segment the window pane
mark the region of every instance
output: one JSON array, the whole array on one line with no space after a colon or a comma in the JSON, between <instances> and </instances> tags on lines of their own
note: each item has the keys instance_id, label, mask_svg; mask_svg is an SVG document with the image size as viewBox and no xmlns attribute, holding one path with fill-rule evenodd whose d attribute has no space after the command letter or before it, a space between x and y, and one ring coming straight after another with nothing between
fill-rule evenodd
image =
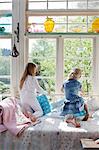
<instances>
[{"instance_id":1,"label":"window pane","mask_svg":"<svg viewBox=\"0 0 99 150\"><path fill-rule=\"evenodd\" d=\"M46 17L44 16L36 16L38 17L33 16L31 17L29 17L28 20L28 27L27 31L32 32L45 32L44 27L44 25L43 25L46 19Z\"/></svg>"},{"instance_id":2,"label":"window pane","mask_svg":"<svg viewBox=\"0 0 99 150\"><path fill-rule=\"evenodd\" d=\"M37 76L38 81L41 87L44 87L42 88L52 94L53 93L54 95L55 91L55 79L53 78L47 78L39 77Z\"/></svg>"},{"instance_id":3,"label":"window pane","mask_svg":"<svg viewBox=\"0 0 99 150\"><path fill-rule=\"evenodd\" d=\"M68 74L70 73L73 68L78 67L83 70L82 76L81 79L81 83L82 81L84 91L88 94L91 92L92 92L92 62L93 58L92 60L93 55L92 57L93 51L93 40L89 38L85 38L79 39L81 38L74 38L76 39L72 38L74 39L65 39L64 42L64 77L65 79L68 78Z\"/></svg>"},{"instance_id":4,"label":"window pane","mask_svg":"<svg viewBox=\"0 0 99 150\"><path fill-rule=\"evenodd\" d=\"M48 9L66 9L66 5L67 7L66 3L67 2L48 2Z\"/></svg>"},{"instance_id":5,"label":"window pane","mask_svg":"<svg viewBox=\"0 0 99 150\"><path fill-rule=\"evenodd\" d=\"M60 23L61 24L62 23L66 23L67 21L67 17L65 16L49 16L51 19L52 17L55 23Z\"/></svg>"},{"instance_id":6,"label":"window pane","mask_svg":"<svg viewBox=\"0 0 99 150\"><path fill-rule=\"evenodd\" d=\"M53 30L53 32L67 32L67 28L66 24L55 24L55 26Z\"/></svg>"},{"instance_id":7,"label":"window pane","mask_svg":"<svg viewBox=\"0 0 99 150\"><path fill-rule=\"evenodd\" d=\"M0 39L0 95L2 93L6 95L9 94L10 94L10 59L11 59L9 54L8 54L11 50L11 40L9 39ZM5 44L6 42L6 46ZM6 54L5 52L6 50Z\"/></svg>"},{"instance_id":8,"label":"window pane","mask_svg":"<svg viewBox=\"0 0 99 150\"><path fill-rule=\"evenodd\" d=\"M88 23L91 23L91 25L93 21L97 18L99 18L99 16L88 16Z\"/></svg>"},{"instance_id":9,"label":"window pane","mask_svg":"<svg viewBox=\"0 0 99 150\"><path fill-rule=\"evenodd\" d=\"M87 21L87 16L68 16L68 23L86 23Z\"/></svg>"},{"instance_id":10,"label":"window pane","mask_svg":"<svg viewBox=\"0 0 99 150\"><path fill-rule=\"evenodd\" d=\"M91 9L99 9L99 0L88 0L88 8Z\"/></svg>"},{"instance_id":11,"label":"window pane","mask_svg":"<svg viewBox=\"0 0 99 150\"><path fill-rule=\"evenodd\" d=\"M68 32L87 32L87 24L68 24Z\"/></svg>"},{"instance_id":12,"label":"window pane","mask_svg":"<svg viewBox=\"0 0 99 150\"><path fill-rule=\"evenodd\" d=\"M43 88L45 88L46 87L48 91L50 91L54 92L55 90L55 76L56 64L55 66L56 58L56 40L54 39L29 39L29 59L28 61L34 62L38 65L37 78L38 78L40 83L41 83Z\"/></svg>"},{"instance_id":13,"label":"window pane","mask_svg":"<svg viewBox=\"0 0 99 150\"><path fill-rule=\"evenodd\" d=\"M88 32L92 32L92 25L93 21L97 18L99 18L99 16L88 16Z\"/></svg>"},{"instance_id":14,"label":"window pane","mask_svg":"<svg viewBox=\"0 0 99 150\"><path fill-rule=\"evenodd\" d=\"M0 10L12 10L12 0L1 0L0 3Z\"/></svg>"},{"instance_id":15,"label":"window pane","mask_svg":"<svg viewBox=\"0 0 99 150\"><path fill-rule=\"evenodd\" d=\"M83 1L79 0L69 0L68 3L68 9L87 9L87 0L81 0Z\"/></svg>"},{"instance_id":16,"label":"window pane","mask_svg":"<svg viewBox=\"0 0 99 150\"><path fill-rule=\"evenodd\" d=\"M68 32L87 32L87 16L68 16Z\"/></svg>"},{"instance_id":17,"label":"window pane","mask_svg":"<svg viewBox=\"0 0 99 150\"><path fill-rule=\"evenodd\" d=\"M31 9L47 9L47 3L45 2L30 2L28 8Z\"/></svg>"},{"instance_id":18,"label":"window pane","mask_svg":"<svg viewBox=\"0 0 99 150\"><path fill-rule=\"evenodd\" d=\"M0 19L0 26L2 29L2 26L5 30L3 31L6 32L11 33L12 31L12 16L10 15L6 16L1 16ZM1 33L2 33L2 32L1 31Z\"/></svg>"}]
</instances>

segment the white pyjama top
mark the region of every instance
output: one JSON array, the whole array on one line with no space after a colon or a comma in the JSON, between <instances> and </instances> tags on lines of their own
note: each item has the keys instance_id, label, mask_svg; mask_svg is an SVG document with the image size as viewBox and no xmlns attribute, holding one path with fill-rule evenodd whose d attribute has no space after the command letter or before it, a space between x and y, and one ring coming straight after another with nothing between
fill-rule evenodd
<instances>
[{"instance_id":1,"label":"white pyjama top","mask_svg":"<svg viewBox=\"0 0 99 150\"><path fill-rule=\"evenodd\" d=\"M47 92L42 89L44 88L40 87L40 86L36 78L37 77L35 77L28 75L25 81L21 90L20 91L20 96L22 107L29 111L30 108L28 107L31 106L35 112L32 114L36 117L39 117L43 115L43 112L39 103L36 97L37 97L37 92L43 94L47 94Z\"/></svg>"}]
</instances>

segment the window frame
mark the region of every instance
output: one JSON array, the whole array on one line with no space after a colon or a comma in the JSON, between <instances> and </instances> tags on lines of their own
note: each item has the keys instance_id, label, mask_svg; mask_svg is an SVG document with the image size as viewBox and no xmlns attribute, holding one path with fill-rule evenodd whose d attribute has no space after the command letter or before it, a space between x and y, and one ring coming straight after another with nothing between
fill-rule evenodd
<instances>
[{"instance_id":1,"label":"window frame","mask_svg":"<svg viewBox=\"0 0 99 150\"><path fill-rule=\"evenodd\" d=\"M1 33L0 35L0 39L10 39L11 41L11 45L12 43L12 33L6 33L8 32L4 33ZM6 9L8 10L2 9L0 11L0 16L6 16L10 14L11 16L12 14L12 10ZM11 90L11 79L12 81L11 77L12 73L11 64L11 57L10 59L10 75L5 75L2 77L6 77L10 78L10 92ZM10 96L11 95L11 91L10 94L3 93L1 94L0 95L2 95L2 99L4 97ZM0 3L2 3L6 4L4 3L11 3L12 5L12 1L11 0L9 1L5 1L3 2L3 0L2 1L2 2L1 1ZM1 74L0 76L1 78ZM12 45L11 46L12 48Z\"/></svg>"}]
</instances>

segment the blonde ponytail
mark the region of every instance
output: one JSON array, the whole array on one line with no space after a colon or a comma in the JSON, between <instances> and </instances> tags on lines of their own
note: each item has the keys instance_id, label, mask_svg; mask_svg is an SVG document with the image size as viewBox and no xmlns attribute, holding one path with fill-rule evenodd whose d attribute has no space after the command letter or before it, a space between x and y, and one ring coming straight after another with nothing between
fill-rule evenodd
<instances>
[{"instance_id":1,"label":"blonde ponytail","mask_svg":"<svg viewBox=\"0 0 99 150\"><path fill-rule=\"evenodd\" d=\"M80 76L81 74L81 69L77 68L76 68L70 73L69 78L70 79L77 79L79 74Z\"/></svg>"}]
</instances>

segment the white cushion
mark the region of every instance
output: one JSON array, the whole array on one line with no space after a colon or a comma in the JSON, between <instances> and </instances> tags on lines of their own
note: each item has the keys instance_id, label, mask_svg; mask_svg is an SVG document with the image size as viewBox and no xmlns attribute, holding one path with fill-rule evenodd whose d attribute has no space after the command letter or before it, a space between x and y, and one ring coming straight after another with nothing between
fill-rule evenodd
<instances>
[{"instance_id":1,"label":"white cushion","mask_svg":"<svg viewBox=\"0 0 99 150\"><path fill-rule=\"evenodd\" d=\"M89 111L93 112L99 109L99 98L89 98L86 103L88 107Z\"/></svg>"},{"instance_id":2,"label":"white cushion","mask_svg":"<svg viewBox=\"0 0 99 150\"><path fill-rule=\"evenodd\" d=\"M98 110L96 111L92 114L93 119L94 118L98 118L99 120L99 110Z\"/></svg>"}]
</instances>

